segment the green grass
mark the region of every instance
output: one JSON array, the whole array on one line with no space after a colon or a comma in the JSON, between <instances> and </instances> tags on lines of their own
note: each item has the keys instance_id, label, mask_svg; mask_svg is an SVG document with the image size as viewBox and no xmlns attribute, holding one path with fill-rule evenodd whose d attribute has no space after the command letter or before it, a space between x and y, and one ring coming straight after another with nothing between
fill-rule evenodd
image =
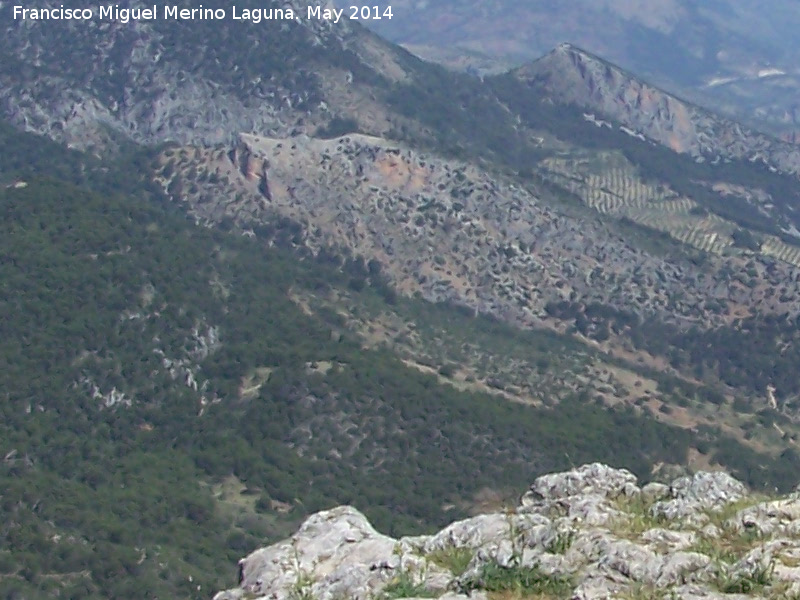
<instances>
[{"instance_id":1,"label":"green grass","mask_svg":"<svg viewBox=\"0 0 800 600\"><path fill-rule=\"evenodd\" d=\"M463 574L474 557L474 551L469 548L462 548L453 547L439 550L428 555L427 559L431 562L450 571L455 576L459 576Z\"/></svg>"},{"instance_id":2,"label":"green grass","mask_svg":"<svg viewBox=\"0 0 800 600\"><path fill-rule=\"evenodd\" d=\"M709 556L714 563L733 564L739 558L739 554L735 549L728 545L722 544L720 540L705 538L707 537L700 537L697 542L688 548L688 551L695 552Z\"/></svg>"},{"instance_id":3,"label":"green grass","mask_svg":"<svg viewBox=\"0 0 800 600\"><path fill-rule=\"evenodd\" d=\"M720 529L721 534L718 538L711 540L701 539L698 543L698 547L705 548L710 556L718 558L724 562L732 563L756 546L763 538L759 532L748 530L742 531L731 525L730 520L743 510L749 508L767 500L766 496L759 494L753 494L735 502L729 503L717 511L707 511L711 524Z\"/></svg>"},{"instance_id":4,"label":"green grass","mask_svg":"<svg viewBox=\"0 0 800 600\"><path fill-rule=\"evenodd\" d=\"M402 598L433 598L437 595L426 588L423 584L416 582L411 574L403 570L399 575L392 580L383 590L380 600L392 600Z\"/></svg>"},{"instance_id":5,"label":"green grass","mask_svg":"<svg viewBox=\"0 0 800 600\"><path fill-rule=\"evenodd\" d=\"M751 573L736 573L732 575L723 574L718 578L717 583L718 589L724 593L738 593L749 594L758 592L772 584L775 566L775 562L771 562L767 565L758 565Z\"/></svg>"},{"instance_id":6,"label":"green grass","mask_svg":"<svg viewBox=\"0 0 800 600\"><path fill-rule=\"evenodd\" d=\"M615 530L619 535L627 537L635 537L646 531L663 526L665 521L662 517L654 515L650 510L652 505L644 500L641 496L634 497L621 497L615 500L615 507L624 514L615 525Z\"/></svg>"},{"instance_id":7,"label":"green grass","mask_svg":"<svg viewBox=\"0 0 800 600\"><path fill-rule=\"evenodd\" d=\"M474 590L481 590L492 593L509 593L521 598L539 595L555 598L568 598L571 594L574 585L571 580L563 577L546 574L536 567L524 567L518 566L507 568L492 563L484 566L477 576L462 584L463 592L468 593Z\"/></svg>"},{"instance_id":8,"label":"green grass","mask_svg":"<svg viewBox=\"0 0 800 600\"><path fill-rule=\"evenodd\" d=\"M744 498L724 505L718 510L707 512L711 523L720 528L727 528L729 520L737 515L741 511L768 500L766 496L762 494L753 493Z\"/></svg>"},{"instance_id":9,"label":"green grass","mask_svg":"<svg viewBox=\"0 0 800 600\"><path fill-rule=\"evenodd\" d=\"M575 530L570 530L566 531L559 531L553 539L546 545L546 551L552 554L565 554L575 540L576 534Z\"/></svg>"}]
</instances>

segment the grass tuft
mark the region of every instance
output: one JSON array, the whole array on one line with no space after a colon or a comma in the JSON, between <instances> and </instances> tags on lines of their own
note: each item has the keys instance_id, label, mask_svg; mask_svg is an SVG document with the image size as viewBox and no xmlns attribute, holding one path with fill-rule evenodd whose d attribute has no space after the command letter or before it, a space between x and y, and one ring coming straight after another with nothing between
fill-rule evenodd
<instances>
[{"instance_id":1,"label":"grass tuft","mask_svg":"<svg viewBox=\"0 0 800 600\"><path fill-rule=\"evenodd\" d=\"M772 584L775 567L774 560L769 563L770 564L757 566L751 573L736 573L732 575L722 574L717 582L718 589L723 593L737 593L748 594L757 592Z\"/></svg>"},{"instance_id":2,"label":"grass tuft","mask_svg":"<svg viewBox=\"0 0 800 600\"><path fill-rule=\"evenodd\" d=\"M393 600L403 598L432 598L437 596L429 590L421 583L415 582L413 577L408 571L403 571L398 575L384 588L379 600Z\"/></svg>"},{"instance_id":3,"label":"grass tuft","mask_svg":"<svg viewBox=\"0 0 800 600\"><path fill-rule=\"evenodd\" d=\"M450 571L456 577L461 576L467 569L474 556L474 551L469 548L462 548L452 547L433 552L427 556L427 559L434 564Z\"/></svg>"},{"instance_id":4,"label":"grass tuft","mask_svg":"<svg viewBox=\"0 0 800 600\"><path fill-rule=\"evenodd\" d=\"M571 596L573 584L569 578L546 574L536 567L515 567L505 568L495 563L491 563L484 566L478 575L462 584L462 591L468 594L474 590L480 590L491 593L498 593L511 594L515 597L525 598L540 595L548 598L559 599L565 599Z\"/></svg>"}]
</instances>

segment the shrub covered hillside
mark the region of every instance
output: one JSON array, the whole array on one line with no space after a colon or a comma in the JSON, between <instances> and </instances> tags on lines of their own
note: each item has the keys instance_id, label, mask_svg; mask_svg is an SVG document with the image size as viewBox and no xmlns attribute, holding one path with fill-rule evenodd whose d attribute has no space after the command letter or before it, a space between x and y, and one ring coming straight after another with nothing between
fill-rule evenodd
<instances>
[{"instance_id":1,"label":"shrub covered hillside","mask_svg":"<svg viewBox=\"0 0 800 600\"><path fill-rule=\"evenodd\" d=\"M479 489L520 490L534 475L578 461L602 460L627 467L646 478L655 463L684 463L693 440L689 431L660 424L632 409L614 410L573 398L550 410L511 403L498 396L457 390L406 364L388 349L366 349L343 320L314 317L297 299L345 288L355 310L393 300L377 272L348 257L315 257L292 248L293 223L282 220L260 238L197 227L149 186L149 160L136 153L110 165L5 127L0 129L0 281L3 287L0 332L0 412L0 595L30 598L207 598L211 591L232 585L236 558L284 534L306 514L345 502L359 507L381 529L395 536L429 530L465 513ZM757 455L737 442L719 437L710 441L712 451L727 449L729 465L770 486L791 482L796 461ZM466 331L478 323L464 313L444 311L446 327Z\"/></svg>"}]
</instances>

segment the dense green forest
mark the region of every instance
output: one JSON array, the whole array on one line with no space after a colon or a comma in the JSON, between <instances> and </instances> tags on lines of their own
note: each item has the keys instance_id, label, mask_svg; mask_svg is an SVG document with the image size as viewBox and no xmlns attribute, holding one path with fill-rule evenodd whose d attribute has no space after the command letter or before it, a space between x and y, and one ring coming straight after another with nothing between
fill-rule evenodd
<instances>
[{"instance_id":1,"label":"dense green forest","mask_svg":"<svg viewBox=\"0 0 800 600\"><path fill-rule=\"evenodd\" d=\"M379 528L395 535L429 530L464 514L471 498L482 486L519 493L539 473L597 459L629 468L646 479L654 462L683 463L693 440L690 432L661 424L631 409L613 411L580 396L549 409L514 404L496 396L459 391L405 365L388 349L365 350L352 332L305 313L288 292L301 289L310 294L345 288L354 302L373 305L393 299L377 269L346 257L304 255L291 248L294 226L286 220L261 229L257 238L197 227L149 185L147 154L131 153L112 166L4 126L0 130L0 245L2 392L0 431L0 594L5 597L136 598L204 598L233 582L236 559L285 532L304 514L342 502L364 509ZM793 485L796 461L755 455L734 441L716 437L710 441L727 463L754 484ZM217 500L215 490L234 475L245 487L247 509ZM447 328L493 327L464 313L445 311Z\"/></svg>"},{"instance_id":2,"label":"dense green forest","mask_svg":"<svg viewBox=\"0 0 800 600\"><path fill-rule=\"evenodd\" d=\"M596 303L585 304L563 301L547 305L548 314L560 320L568 322L575 331L592 339L605 340L612 334L629 338L634 347L668 359L673 368L710 384L701 394L705 399L720 403L721 394L714 387L732 388L744 398L763 397L768 386L772 385L779 389L784 402L791 400L793 404L800 393L800 385L796 376L796 366L800 360L800 337L797 318L789 315L762 315L736 320L732 325L705 329L696 326L683 330L655 317L644 317ZM741 408L748 408L749 403L740 398Z\"/></svg>"}]
</instances>

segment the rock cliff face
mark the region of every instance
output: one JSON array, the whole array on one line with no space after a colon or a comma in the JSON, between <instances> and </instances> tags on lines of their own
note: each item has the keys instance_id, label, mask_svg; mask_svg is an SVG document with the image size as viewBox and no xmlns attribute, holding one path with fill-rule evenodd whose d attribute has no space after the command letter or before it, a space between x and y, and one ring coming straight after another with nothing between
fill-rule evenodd
<instances>
[{"instance_id":1,"label":"rock cliff face","mask_svg":"<svg viewBox=\"0 0 800 600\"><path fill-rule=\"evenodd\" d=\"M684 599L795 598L800 591L800 496L794 494L774 501L750 494L741 483L722 472L703 472L677 479L669 485L651 483L640 487L631 472L593 463L568 472L542 476L534 482L515 510L478 516L454 523L434 535L393 539L377 532L362 514L352 507L339 507L312 515L290 539L256 551L239 562L239 587L215 595L215 600L355 599L433 597L451 600L471 598L569 598L577 600L616 598L680 598Z\"/></svg>"},{"instance_id":2,"label":"rock cliff face","mask_svg":"<svg viewBox=\"0 0 800 600\"><path fill-rule=\"evenodd\" d=\"M747 129L738 123L722 118L650 85L619 68L570 44L562 44L543 58L518 69L515 73L518 79L541 90L557 101L582 107L614 120L630 129L632 135L639 135L680 153L686 153L711 160L738 159L762 162L768 167L785 173L800 174L800 150L795 146Z\"/></svg>"}]
</instances>

